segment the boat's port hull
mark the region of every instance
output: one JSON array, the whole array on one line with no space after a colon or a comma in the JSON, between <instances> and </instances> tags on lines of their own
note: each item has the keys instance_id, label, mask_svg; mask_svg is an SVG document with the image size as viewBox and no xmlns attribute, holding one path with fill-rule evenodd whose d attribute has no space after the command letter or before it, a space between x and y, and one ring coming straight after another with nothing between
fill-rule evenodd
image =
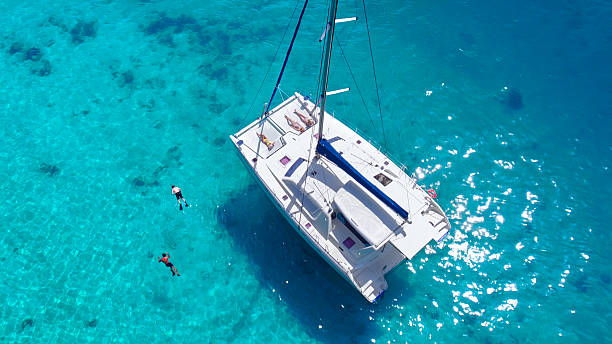
<instances>
[{"instance_id":1,"label":"boat's port hull","mask_svg":"<svg viewBox=\"0 0 612 344\"><path fill-rule=\"evenodd\" d=\"M284 209L281 208L278 201L272 196L272 193L261 179L255 172L250 164L240 150L240 149L236 143L237 140L233 139L232 141L236 150L237 155L252 177L261 188L271 202L288 223L300 236L315 252L341 276L356 289L358 288L348 277L338 264L322 250L318 246L314 246L312 238L306 237L306 234L301 230L299 226L292 218L288 216ZM381 297L385 290L383 290L370 302L373 302Z\"/></svg>"}]
</instances>

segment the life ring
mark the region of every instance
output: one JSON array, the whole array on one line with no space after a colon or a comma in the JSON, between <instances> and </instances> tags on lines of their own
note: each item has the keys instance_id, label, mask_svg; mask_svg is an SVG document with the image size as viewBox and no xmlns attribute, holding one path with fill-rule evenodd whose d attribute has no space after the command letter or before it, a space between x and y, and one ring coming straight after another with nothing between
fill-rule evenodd
<instances>
[{"instance_id":1,"label":"life ring","mask_svg":"<svg viewBox=\"0 0 612 344\"><path fill-rule=\"evenodd\" d=\"M427 189L427 193L430 194L428 195L435 199L436 197L437 199L437 194L435 190L433 189L429 189L428 191Z\"/></svg>"}]
</instances>

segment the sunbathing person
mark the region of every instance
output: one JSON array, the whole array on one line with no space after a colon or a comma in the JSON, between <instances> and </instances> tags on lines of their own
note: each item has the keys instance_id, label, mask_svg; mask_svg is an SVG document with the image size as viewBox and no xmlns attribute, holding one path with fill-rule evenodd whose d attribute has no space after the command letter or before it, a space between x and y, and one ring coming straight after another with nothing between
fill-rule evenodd
<instances>
[{"instance_id":1,"label":"sunbathing person","mask_svg":"<svg viewBox=\"0 0 612 344\"><path fill-rule=\"evenodd\" d=\"M302 114L296 110L294 110L294 112L307 127L310 127L314 125L315 123L313 119Z\"/></svg>"},{"instance_id":2,"label":"sunbathing person","mask_svg":"<svg viewBox=\"0 0 612 344\"><path fill-rule=\"evenodd\" d=\"M270 150L274 147L274 143L269 140L264 134L256 133L257 135L263 143L267 146L268 150Z\"/></svg>"},{"instance_id":3,"label":"sunbathing person","mask_svg":"<svg viewBox=\"0 0 612 344\"><path fill-rule=\"evenodd\" d=\"M294 129L300 132L301 133L305 131L305 128L301 126L298 122L293 120L286 115L285 116L285 117L289 125Z\"/></svg>"}]
</instances>

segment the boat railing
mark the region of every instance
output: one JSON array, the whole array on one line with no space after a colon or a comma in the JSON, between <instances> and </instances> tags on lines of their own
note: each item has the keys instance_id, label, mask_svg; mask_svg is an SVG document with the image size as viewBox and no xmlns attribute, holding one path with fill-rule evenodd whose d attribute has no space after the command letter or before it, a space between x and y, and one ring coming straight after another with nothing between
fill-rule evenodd
<instances>
[{"instance_id":1,"label":"boat railing","mask_svg":"<svg viewBox=\"0 0 612 344\"><path fill-rule=\"evenodd\" d=\"M283 96L283 102L276 107L271 110L267 113L261 116L256 120L246 127L242 129L234 135L237 138L250 131L253 127L261 125L261 123L266 122L270 123L277 131L284 135L284 130L277 125L273 120L268 120L270 116L291 103L292 100L290 96L285 100Z\"/></svg>"},{"instance_id":2,"label":"boat railing","mask_svg":"<svg viewBox=\"0 0 612 344\"><path fill-rule=\"evenodd\" d=\"M347 126L352 129L363 138L367 140L370 144L382 152L384 147L381 145L369 135L364 132L364 131L360 129L351 122L347 120L343 119L342 122ZM400 168L402 172L407 173L406 171L408 168L406 165L400 162L401 160L386 149L385 148L384 153L394 164ZM410 175L414 180L414 172ZM335 117L335 114L332 115Z\"/></svg>"}]
</instances>

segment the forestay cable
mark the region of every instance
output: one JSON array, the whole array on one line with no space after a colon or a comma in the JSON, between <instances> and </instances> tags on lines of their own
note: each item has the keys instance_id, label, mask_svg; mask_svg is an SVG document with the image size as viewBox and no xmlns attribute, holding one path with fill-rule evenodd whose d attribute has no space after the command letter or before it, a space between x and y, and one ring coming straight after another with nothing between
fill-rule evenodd
<instances>
[{"instance_id":1,"label":"forestay cable","mask_svg":"<svg viewBox=\"0 0 612 344\"><path fill-rule=\"evenodd\" d=\"M364 15L368 36L369 46L372 66L377 94L378 105L381 122L383 137L384 142L385 146L385 150L388 150L387 146L387 142L385 133L383 117L382 113L381 106L379 91L375 66L373 53L370 33L365 3L365 0L362 0Z\"/></svg>"},{"instance_id":2,"label":"forestay cable","mask_svg":"<svg viewBox=\"0 0 612 344\"><path fill-rule=\"evenodd\" d=\"M259 95L262 88L274 63L278 54L278 53L288 31L290 25L294 17L296 11L298 7L300 1L298 0L295 6L290 19L287 24L284 32L283 36L279 42L273 58L269 65L264 77L261 82L259 87L250 105L248 110L245 115L241 121L243 122L250 114L251 116L251 111L256 100Z\"/></svg>"}]
</instances>

